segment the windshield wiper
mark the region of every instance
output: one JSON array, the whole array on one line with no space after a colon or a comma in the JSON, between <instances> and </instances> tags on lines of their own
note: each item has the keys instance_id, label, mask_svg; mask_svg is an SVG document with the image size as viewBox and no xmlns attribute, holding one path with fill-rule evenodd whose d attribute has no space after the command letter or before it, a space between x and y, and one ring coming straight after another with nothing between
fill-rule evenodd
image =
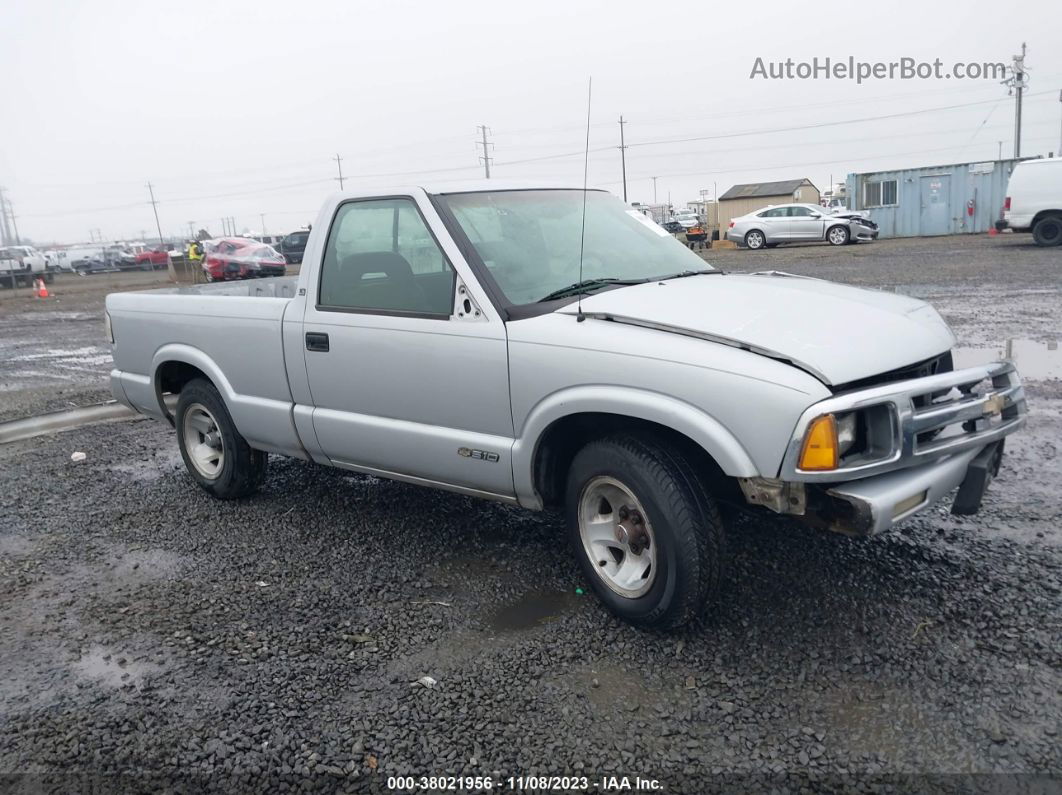
<instances>
[{"instance_id":1,"label":"windshield wiper","mask_svg":"<svg viewBox=\"0 0 1062 795\"><path fill-rule=\"evenodd\" d=\"M687 270L661 277L660 277L654 281L662 281L699 275L721 274L725 271L714 269Z\"/></svg>"},{"instance_id":2,"label":"windshield wiper","mask_svg":"<svg viewBox=\"0 0 1062 795\"><path fill-rule=\"evenodd\" d=\"M576 295L597 288L613 285L623 286L647 283L650 279L641 278L637 279L623 279L611 277L587 279L556 290L539 299L538 302L546 302Z\"/></svg>"}]
</instances>

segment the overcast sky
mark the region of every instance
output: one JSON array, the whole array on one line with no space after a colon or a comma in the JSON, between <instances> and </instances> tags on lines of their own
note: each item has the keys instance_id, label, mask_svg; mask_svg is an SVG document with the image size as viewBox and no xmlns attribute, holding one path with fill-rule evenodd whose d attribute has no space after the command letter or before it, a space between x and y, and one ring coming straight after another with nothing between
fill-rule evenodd
<instances>
[{"instance_id":1,"label":"overcast sky","mask_svg":"<svg viewBox=\"0 0 1062 795\"><path fill-rule=\"evenodd\" d=\"M154 183L163 234L187 234L189 220L219 235L223 216L235 216L238 228L277 233L309 223L323 196L336 189L337 152L349 187L419 184L480 177L476 125L489 125L495 177L581 182L588 76L593 75L590 181L621 195L618 117L626 118L628 191L631 201L653 201L652 176L657 176L657 199L678 204L737 183L808 177L822 189L853 171L990 159L1013 152L1014 102L996 80L750 80L755 59L894 61L905 56L928 61L1007 62L1026 40L1031 73L1024 117L1023 155L1059 150L1062 74L1062 25L1057 0L1028 0L1017 8L979 0L887 3L761 2L488 2L438 1L146 2L0 0L0 183L14 206L21 235L40 241L83 242L97 228L106 239L156 237L146 182ZM964 107L813 129L776 131L956 105Z\"/></svg>"}]
</instances>

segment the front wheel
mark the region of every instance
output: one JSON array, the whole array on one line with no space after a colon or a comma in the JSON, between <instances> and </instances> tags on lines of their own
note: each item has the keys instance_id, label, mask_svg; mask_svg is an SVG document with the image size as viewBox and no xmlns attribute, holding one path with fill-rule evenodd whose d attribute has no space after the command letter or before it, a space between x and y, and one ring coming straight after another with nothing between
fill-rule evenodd
<instances>
[{"instance_id":1,"label":"front wheel","mask_svg":"<svg viewBox=\"0 0 1062 795\"><path fill-rule=\"evenodd\" d=\"M831 245L838 246L848 245L850 238L850 233L847 227L841 226L834 226L827 231L826 238Z\"/></svg>"},{"instance_id":2,"label":"front wheel","mask_svg":"<svg viewBox=\"0 0 1062 795\"><path fill-rule=\"evenodd\" d=\"M588 582L602 602L619 617L643 627L674 628L695 620L715 595L721 575L723 548L723 530L718 511L690 463L653 439L624 435L591 442L576 455L568 474L566 509L572 544Z\"/></svg>"},{"instance_id":3,"label":"front wheel","mask_svg":"<svg viewBox=\"0 0 1062 795\"><path fill-rule=\"evenodd\" d=\"M181 390L176 409L176 426L181 454L189 473L205 491L220 499L234 499L248 496L257 491L264 479L268 459L266 453L251 448L236 428L221 396L211 383L203 379L194 379Z\"/></svg>"}]
</instances>

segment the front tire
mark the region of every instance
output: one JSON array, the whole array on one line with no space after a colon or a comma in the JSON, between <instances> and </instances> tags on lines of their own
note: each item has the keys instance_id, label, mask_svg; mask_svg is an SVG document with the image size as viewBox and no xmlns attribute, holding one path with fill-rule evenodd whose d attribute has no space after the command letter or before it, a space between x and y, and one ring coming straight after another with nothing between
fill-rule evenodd
<instances>
[{"instance_id":1,"label":"front tire","mask_svg":"<svg viewBox=\"0 0 1062 795\"><path fill-rule=\"evenodd\" d=\"M264 480L268 459L266 453L251 448L236 428L221 396L213 384L203 379L194 379L181 390L176 409L176 426L180 451L189 474L205 491L220 499L235 499L248 496L256 492Z\"/></svg>"},{"instance_id":2,"label":"front tire","mask_svg":"<svg viewBox=\"0 0 1062 795\"><path fill-rule=\"evenodd\" d=\"M566 511L572 544L587 581L603 603L619 617L639 626L666 629L682 626L695 620L717 593L721 572L724 540L722 523L716 508L690 462L648 437L622 435L591 442L574 457L567 480Z\"/></svg>"},{"instance_id":3,"label":"front tire","mask_svg":"<svg viewBox=\"0 0 1062 795\"><path fill-rule=\"evenodd\" d=\"M1034 241L1037 245L1045 247L1056 246L1062 244L1062 216L1048 216L1039 220L1033 228L1032 233Z\"/></svg>"},{"instance_id":4,"label":"front tire","mask_svg":"<svg viewBox=\"0 0 1062 795\"><path fill-rule=\"evenodd\" d=\"M830 228L826 234L826 239L829 244L836 246L840 246L847 245L851 238L849 229L843 226L838 225Z\"/></svg>"}]
</instances>

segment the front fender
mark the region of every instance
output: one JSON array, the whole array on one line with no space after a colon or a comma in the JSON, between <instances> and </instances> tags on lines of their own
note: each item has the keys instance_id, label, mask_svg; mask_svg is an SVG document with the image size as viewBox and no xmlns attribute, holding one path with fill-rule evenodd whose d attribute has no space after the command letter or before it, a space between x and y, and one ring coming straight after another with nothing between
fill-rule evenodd
<instances>
[{"instance_id":1,"label":"front fender","mask_svg":"<svg viewBox=\"0 0 1062 795\"><path fill-rule=\"evenodd\" d=\"M599 413L614 414L657 423L683 434L701 446L716 462L727 475L735 477L754 477L760 475L748 452L726 427L704 411L688 403L663 394L641 389L611 386L579 386L558 391L546 396L529 412L513 446L513 462L515 489L521 504L538 509L542 502L534 487L534 461L539 442L547 428L558 419L581 413Z\"/></svg>"}]
</instances>

